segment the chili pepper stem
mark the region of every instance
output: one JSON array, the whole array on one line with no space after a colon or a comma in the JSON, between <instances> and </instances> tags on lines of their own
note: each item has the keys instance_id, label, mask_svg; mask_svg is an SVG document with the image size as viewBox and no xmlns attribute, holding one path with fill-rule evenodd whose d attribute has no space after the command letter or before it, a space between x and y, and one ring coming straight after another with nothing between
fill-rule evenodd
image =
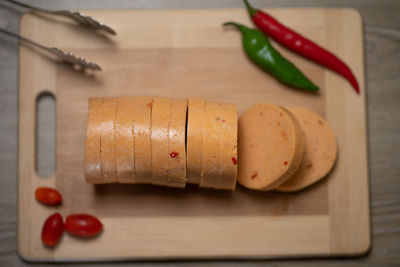
<instances>
[{"instance_id":1,"label":"chili pepper stem","mask_svg":"<svg viewBox=\"0 0 400 267\"><path fill-rule=\"evenodd\" d=\"M244 2L246 6L248 11L251 18L253 18L256 13L258 12L258 10L254 8L249 4L248 0L244 0Z\"/></svg>"},{"instance_id":2,"label":"chili pepper stem","mask_svg":"<svg viewBox=\"0 0 400 267\"><path fill-rule=\"evenodd\" d=\"M225 26L233 26L235 27L243 33L245 33L248 29L248 28L241 24L229 21L230 22L226 22L222 25Z\"/></svg>"}]
</instances>

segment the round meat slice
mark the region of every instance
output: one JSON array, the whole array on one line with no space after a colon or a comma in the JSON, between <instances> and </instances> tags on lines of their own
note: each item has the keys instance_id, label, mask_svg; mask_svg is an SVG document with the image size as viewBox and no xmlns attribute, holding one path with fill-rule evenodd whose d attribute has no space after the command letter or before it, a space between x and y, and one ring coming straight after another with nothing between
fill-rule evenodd
<instances>
[{"instance_id":1,"label":"round meat slice","mask_svg":"<svg viewBox=\"0 0 400 267\"><path fill-rule=\"evenodd\" d=\"M201 99L193 98L188 99L188 108L187 131L187 142L186 146L187 152L187 183L200 184L202 175L202 160L203 138L204 131L205 111L205 100Z\"/></svg>"},{"instance_id":2,"label":"round meat slice","mask_svg":"<svg viewBox=\"0 0 400 267\"><path fill-rule=\"evenodd\" d=\"M172 99L172 103L171 110L169 128L169 151L168 174L168 180L169 186L173 187L184 188L186 185L186 159L185 142L186 124L187 104L187 100L179 99Z\"/></svg>"},{"instance_id":3,"label":"round meat slice","mask_svg":"<svg viewBox=\"0 0 400 267\"><path fill-rule=\"evenodd\" d=\"M221 116L217 122L219 125L220 146L218 159L219 169L219 175L218 184L216 188L217 189L234 190L236 186L237 180L237 134L238 130L237 126L238 122L237 114L236 105L232 104L224 104L220 104L220 112Z\"/></svg>"},{"instance_id":4,"label":"round meat slice","mask_svg":"<svg viewBox=\"0 0 400 267\"><path fill-rule=\"evenodd\" d=\"M239 121L238 174L238 182L243 186L251 189L260 190L270 190L275 188L288 179L297 170L301 163L304 150L304 138L302 130L298 121L293 114L286 109L273 104L262 103L253 106L240 116Z\"/></svg>"},{"instance_id":5,"label":"round meat slice","mask_svg":"<svg viewBox=\"0 0 400 267\"><path fill-rule=\"evenodd\" d=\"M116 154L115 131L115 127L116 113L118 98L103 98L101 108L100 137L100 145L101 173L101 177L105 183L113 183L118 181L117 176Z\"/></svg>"},{"instance_id":6,"label":"round meat slice","mask_svg":"<svg viewBox=\"0 0 400 267\"><path fill-rule=\"evenodd\" d=\"M301 190L315 183L327 175L332 168L335 162L337 154L337 144L333 131L326 121L320 116L314 112L304 108L298 107L288 108L298 119L305 135L305 150L302 163L296 173L276 189L277 191L286 192L292 192Z\"/></svg>"},{"instance_id":7,"label":"round meat slice","mask_svg":"<svg viewBox=\"0 0 400 267\"><path fill-rule=\"evenodd\" d=\"M153 99L149 97L135 97L134 100L132 114L133 114L134 128L134 159L135 183L147 184L151 184L151 162L152 164L151 155L151 115L152 103Z\"/></svg>"},{"instance_id":8,"label":"round meat slice","mask_svg":"<svg viewBox=\"0 0 400 267\"><path fill-rule=\"evenodd\" d=\"M218 187L219 171L219 152L220 148L219 143L220 138L218 127L219 129L220 111L220 105L215 102L205 102L205 114L203 143L202 154L202 174L201 181L198 187L216 188Z\"/></svg>"},{"instance_id":9,"label":"round meat slice","mask_svg":"<svg viewBox=\"0 0 400 267\"><path fill-rule=\"evenodd\" d=\"M133 116L134 103L132 97L122 97L118 99L116 115L115 130L116 152L118 183L135 183L134 158L134 153Z\"/></svg>"},{"instance_id":10,"label":"round meat slice","mask_svg":"<svg viewBox=\"0 0 400 267\"><path fill-rule=\"evenodd\" d=\"M101 174L100 143L100 119L101 121L100 111L102 103L102 98L89 98L88 105L88 113L87 130L85 154L85 178L87 183L94 184L101 183L106 182L101 179Z\"/></svg>"},{"instance_id":11,"label":"round meat slice","mask_svg":"<svg viewBox=\"0 0 400 267\"><path fill-rule=\"evenodd\" d=\"M168 98L154 98L152 103L151 124L151 173L152 173L151 180L152 185L158 185L169 186L168 177L169 157L169 127L170 121L171 107L172 101Z\"/></svg>"}]
</instances>

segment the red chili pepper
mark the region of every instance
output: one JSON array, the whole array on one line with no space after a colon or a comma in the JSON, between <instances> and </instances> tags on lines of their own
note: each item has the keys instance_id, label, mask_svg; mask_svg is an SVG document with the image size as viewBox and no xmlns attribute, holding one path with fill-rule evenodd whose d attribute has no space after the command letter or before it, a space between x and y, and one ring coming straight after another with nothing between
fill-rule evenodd
<instances>
[{"instance_id":1,"label":"red chili pepper","mask_svg":"<svg viewBox=\"0 0 400 267\"><path fill-rule=\"evenodd\" d=\"M54 213L54 214L48 217L43 225L41 238L43 243L47 246L52 247L56 246L61 238L62 235L64 230L64 225L62 217L59 213Z\"/></svg>"},{"instance_id":2,"label":"red chili pepper","mask_svg":"<svg viewBox=\"0 0 400 267\"><path fill-rule=\"evenodd\" d=\"M233 164L236 165L237 163L237 159L233 157L232 158Z\"/></svg>"},{"instance_id":3,"label":"red chili pepper","mask_svg":"<svg viewBox=\"0 0 400 267\"><path fill-rule=\"evenodd\" d=\"M177 152L171 152L170 155L171 159L172 158L178 157L179 153Z\"/></svg>"},{"instance_id":4,"label":"red chili pepper","mask_svg":"<svg viewBox=\"0 0 400 267\"><path fill-rule=\"evenodd\" d=\"M74 215L70 215L66 218L65 229L69 234L79 237L92 237L98 234L102 231L103 226L101 222L95 217L91 215L85 214L72 214Z\"/></svg>"},{"instance_id":5,"label":"red chili pepper","mask_svg":"<svg viewBox=\"0 0 400 267\"><path fill-rule=\"evenodd\" d=\"M40 187L36 189L35 194L35 198L40 202L43 204L48 205L59 205L62 201L62 197L60 193L56 190L52 188L46 187Z\"/></svg>"},{"instance_id":6,"label":"red chili pepper","mask_svg":"<svg viewBox=\"0 0 400 267\"><path fill-rule=\"evenodd\" d=\"M330 69L345 77L352 85L357 93L360 93L358 83L350 68L341 60L333 54L310 40L302 36L296 32L288 28L271 16L261 10L255 9L248 3L248 0L244 0L250 16L255 24L266 34L281 44L297 53Z\"/></svg>"}]
</instances>

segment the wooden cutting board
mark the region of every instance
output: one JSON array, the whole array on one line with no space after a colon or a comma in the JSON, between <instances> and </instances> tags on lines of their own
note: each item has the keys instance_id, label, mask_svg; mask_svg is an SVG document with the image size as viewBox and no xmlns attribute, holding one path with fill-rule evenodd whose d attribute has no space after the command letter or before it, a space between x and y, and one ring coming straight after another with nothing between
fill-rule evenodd
<instances>
[{"instance_id":1,"label":"wooden cutting board","mask_svg":"<svg viewBox=\"0 0 400 267\"><path fill-rule=\"evenodd\" d=\"M244 9L220 9L214 10L88 11L84 12L112 26L119 34L115 37L106 37L53 18L25 14L21 20L21 34L40 43L65 49L100 64L104 71L82 73L64 64L56 63L47 56L27 46L20 46L19 105L19 251L23 259L35 261L83 261L180 258L258 258L313 257L340 255L350 256L364 253L369 249L370 241L365 99L362 24L359 14L352 9L272 9L267 11L298 31L335 53L350 65L361 85L361 95L356 95L348 83L341 77L276 45L278 49L321 87L320 93L313 95L287 88L252 64L242 51L239 33L233 29L223 29L221 23L230 20L252 25ZM337 164L328 178L302 192L289 194L246 190L240 187L234 192L229 192L201 189L191 186L185 190L138 185L89 185L84 182L83 159L88 97L97 96L140 96L201 97L207 100L236 103L240 113L256 103L267 102L288 106L301 105L316 111L326 118L333 128L338 140L339 154ZM37 97L46 91L56 97L56 173L47 179L37 176L35 169L35 114ZM60 244L54 249L45 248L40 241L41 228L46 217L57 210L64 216L72 213L90 213L99 217L104 224L104 232L99 236L89 240L80 240L65 234ZM56 187L64 196L62 207L51 208L40 205L34 200L34 190L39 186Z\"/></svg>"}]
</instances>

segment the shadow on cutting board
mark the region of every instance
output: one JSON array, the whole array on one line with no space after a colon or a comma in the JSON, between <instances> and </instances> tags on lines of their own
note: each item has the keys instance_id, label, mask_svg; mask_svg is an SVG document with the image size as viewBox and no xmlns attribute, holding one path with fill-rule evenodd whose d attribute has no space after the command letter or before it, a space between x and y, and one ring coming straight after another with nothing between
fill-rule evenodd
<instances>
[{"instance_id":1,"label":"shadow on cutting board","mask_svg":"<svg viewBox=\"0 0 400 267\"><path fill-rule=\"evenodd\" d=\"M199 188L194 185L188 185L186 189L169 188L149 185L138 185L116 184L94 185L93 201L91 207L98 213L106 217L123 216L238 216L281 215L319 215L328 214L326 188L326 182L322 181L314 186L299 193L292 193L288 194L275 192L263 192L245 189L239 185L235 191L230 191Z\"/></svg>"}]
</instances>

